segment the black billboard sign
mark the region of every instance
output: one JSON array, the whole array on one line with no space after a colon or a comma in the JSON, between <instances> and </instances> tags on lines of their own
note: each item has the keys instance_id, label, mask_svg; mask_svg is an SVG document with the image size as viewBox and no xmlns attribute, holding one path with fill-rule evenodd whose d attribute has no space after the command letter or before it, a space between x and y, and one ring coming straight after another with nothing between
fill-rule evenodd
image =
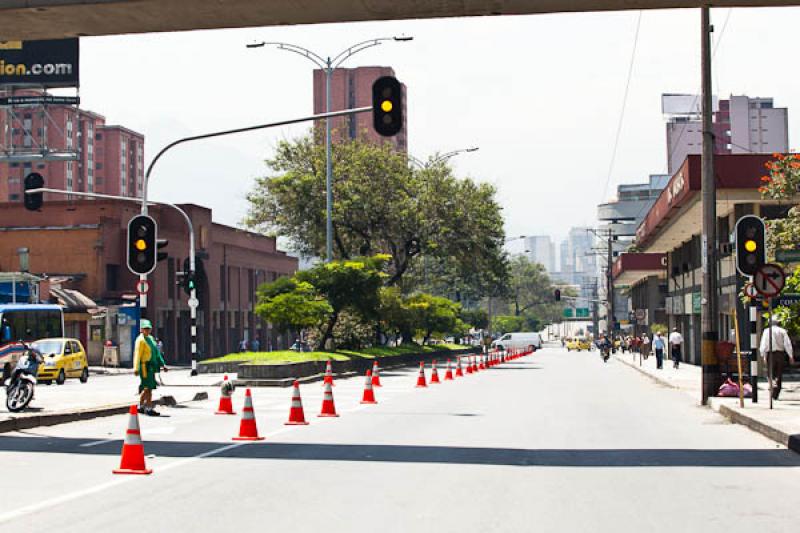
<instances>
[{"instance_id":1,"label":"black billboard sign","mask_svg":"<svg viewBox=\"0 0 800 533\"><path fill-rule=\"evenodd\" d=\"M74 87L79 85L79 38L70 38L69 39L26 41L0 41L0 85L37 85L47 87Z\"/></svg>"}]
</instances>

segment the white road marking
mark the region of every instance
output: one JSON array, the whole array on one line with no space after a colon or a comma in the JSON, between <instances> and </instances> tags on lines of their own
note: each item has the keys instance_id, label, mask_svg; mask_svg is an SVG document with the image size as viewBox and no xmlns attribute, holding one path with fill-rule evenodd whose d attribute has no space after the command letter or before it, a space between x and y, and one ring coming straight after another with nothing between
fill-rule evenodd
<instances>
[{"instance_id":1,"label":"white road marking","mask_svg":"<svg viewBox=\"0 0 800 533\"><path fill-rule=\"evenodd\" d=\"M107 443L112 442L119 441L123 440L120 438L112 438L110 439L105 439L82 444L79 446L82 447L87 448Z\"/></svg>"}]
</instances>

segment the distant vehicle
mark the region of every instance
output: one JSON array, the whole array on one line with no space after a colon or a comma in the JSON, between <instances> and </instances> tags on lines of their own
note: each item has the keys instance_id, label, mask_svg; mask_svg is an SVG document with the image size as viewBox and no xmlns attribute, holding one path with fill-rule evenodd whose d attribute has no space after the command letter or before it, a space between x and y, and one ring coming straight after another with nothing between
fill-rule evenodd
<instances>
[{"instance_id":1,"label":"distant vehicle","mask_svg":"<svg viewBox=\"0 0 800 533\"><path fill-rule=\"evenodd\" d=\"M500 350L519 349L525 349L529 348L533 350L541 349L542 345L542 340L539 333L529 332L514 332L512 333L507 333L498 339L492 342L492 347Z\"/></svg>"},{"instance_id":2,"label":"distant vehicle","mask_svg":"<svg viewBox=\"0 0 800 533\"><path fill-rule=\"evenodd\" d=\"M591 344L589 340L581 338L577 338L570 341L566 344L567 351L573 351L571 350L580 351L584 350L589 351L591 348Z\"/></svg>"},{"instance_id":3,"label":"distant vehicle","mask_svg":"<svg viewBox=\"0 0 800 533\"><path fill-rule=\"evenodd\" d=\"M0 370L2 370L3 381L9 378L12 370L25 350L24 345L19 341L30 342L43 338L64 337L64 323L62 306L48 304L0 304Z\"/></svg>"},{"instance_id":4,"label":"distant vehicle","mask_svg":"<svg viewBox=\"0 0 800 533\"><path fill-rule=\"evenodd\" d=\"M88 360L83 346L77 339L63 338L47 338L33 342L31 346L39 351L43 357L43 364L39 366L37 377L39 382L49 384L53 381L62 386L67 378L78 378L82 383L86 383L89 377Z\"/></svg>"}]
</instances>

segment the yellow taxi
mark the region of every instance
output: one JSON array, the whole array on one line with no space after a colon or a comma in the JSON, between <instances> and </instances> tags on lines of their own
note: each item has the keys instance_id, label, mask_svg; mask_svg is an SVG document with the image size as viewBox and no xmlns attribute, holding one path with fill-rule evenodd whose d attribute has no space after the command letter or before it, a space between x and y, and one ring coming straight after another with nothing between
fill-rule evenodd
<instances>
[{"instance_id":1,"label":"yellow taxi","mask_svg":"<svg viewBox=\"0 0 800 533\"><path fill-rule=\"evenodd\" d=\"M41 352L44 362L40 365L37 376L38 381L48 384L54 381L61 386L67 378L78 378L82 383L86 383L89 377L88 362L85 350L80 341L70 338L48 338L34 341L31 346Z\"/></svg>"},{"instance_id":2,"label":"yellow taxi","mask_svg":"<svg viewBox=\"0 0 800 533\"><path fill-rule=\"evenodd\" d=\"M566 345L567 350L569 351L576 350L574 351L590 350L592 344L586 339L576 338L569 341Z\"/></svg>"}]
</instances>

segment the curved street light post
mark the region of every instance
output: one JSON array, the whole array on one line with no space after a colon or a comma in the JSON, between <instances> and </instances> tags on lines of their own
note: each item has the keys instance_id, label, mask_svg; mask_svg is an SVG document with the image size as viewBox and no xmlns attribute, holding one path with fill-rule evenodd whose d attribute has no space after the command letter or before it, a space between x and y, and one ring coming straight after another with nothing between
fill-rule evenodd
<instances>
[{"instance_id":1,"label":"curved street light post","mask_svg":"<svg viewBox=\"0 0 800 533\"><path fill-rule=\"evenodd\" d=\"M325 58L306 48L293 44L281 42L263 42L247 44L246 48L260 48L266 46L275 46L279 49L295 53L304 57L311 61L325 73L326 85L326 113L330 113L331 105L331 81L334 70L350 57L364 50L381 44L386 41L404 42L413 40L414 37L396 36L371 39L357 43L347 48L334 57L329 56ZM332 168L331 125L330 118L326 118L326 252L326 262L330 262L333 257L333 239L332 206L333 202L332 189Z\"/></svg>"}]
</instances>

